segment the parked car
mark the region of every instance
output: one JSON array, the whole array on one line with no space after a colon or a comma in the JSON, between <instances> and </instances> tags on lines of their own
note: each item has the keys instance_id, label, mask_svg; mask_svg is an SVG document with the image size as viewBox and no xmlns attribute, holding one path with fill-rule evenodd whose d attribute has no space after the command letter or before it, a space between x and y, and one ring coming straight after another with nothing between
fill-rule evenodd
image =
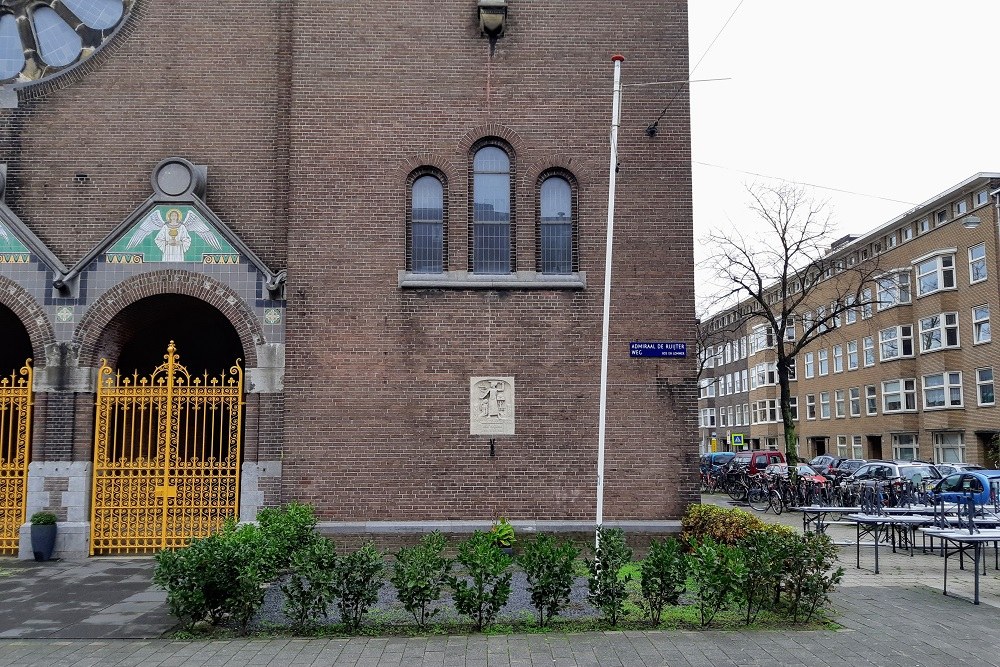
<instances>
[{"instance_id":1,"label":"parked car","mask_svg":"<svg viewBox=\"0 0 1000 667\"><path fill-rule=\"evenodd\" d=\"M819 455L809 461L809 465L817 472L823 475L831 475L831 469L838 467L840 463L846 460L845 458L837 457L830 455Z\"/></svg>"},{"instance_id":2,"label":"parked car","mask_svg":"<svg viewBox=\"0 0 1000 667\"><path fill-rule=\"evenodd\" d=\"M860 467L852 474L845 479L849 483L884 479L903 478L908 479L918 484L924 481L933 483L942 478L940 472L932 464L907 461L878 461L869 461Z\"/></svg>"},{"instance_id":3,"label":"parked car","mask_svg":"<svg viewBox=\"0 0 1000 667\"><path fill-rule=\"evenodd\" d=\"M812 466L804 463L798 463L795 467L796 473L801 477L808 480L819 483L823 483L827 480L823 475L818 473ZM789 476L789 465L786 463L777 463L766 466L765 473L769 475L778 475L784 477Z\"/></svg>"},{"instance_id":4,"label":"parked car","mask_svg":"<svg viewBox=\"0 0 1000 667\"><path fill-rule=\"evenodd\" d=\"M731 464L747 468L750 474L756 474L765 470L768 465L785 462L785 456L781 451L775 450L752 450L736 452Z\"/></svg>"},{"instance_id":5,"label":"parked car","mask_svg":"<svg viewBox=\"0 0 1000 667\"><path fill-rule=\"evenodd\" d=\"M835 476L843 477L852 474L868 461L864 459L843 459L837 466L829 471Z\"/></svg>"},{"instance_id":6,"label":"parked car","mask_svg":"<svg viewBox=\"0 0 1000 667\"><path fill-rule=\"evenodd\" d=\"M935 466L942 475L946 477L958 472L985 470L985 467L977 464L965 463L943 463L939 464L935 464Z\"/></svg>"},{"instance_id":7,"label":"parked car","mask_svg":"<svg viewBox=\"0 0 1000 667\"><path fill-rule=\"evenodd\" d=\"M971 496L978 506L996 502L996 495L1000 487L1000 470L992 470L982 469L973 471L960 471L947 476L932 488L933 494L947 502L957 502L966 500Z\"/></svg>"},{"instance_id":8,"label":"parked car","mask_svg":"<svg viewBox=\"0 0 1000 667\"><path fill-rule=\"evenodd\" d=\"M708 472L710 469L716 471L727 463L732 460L735 455L733 452L714 452L701 455L700 468L702 472Z\"/></svg>"}]
</instances>

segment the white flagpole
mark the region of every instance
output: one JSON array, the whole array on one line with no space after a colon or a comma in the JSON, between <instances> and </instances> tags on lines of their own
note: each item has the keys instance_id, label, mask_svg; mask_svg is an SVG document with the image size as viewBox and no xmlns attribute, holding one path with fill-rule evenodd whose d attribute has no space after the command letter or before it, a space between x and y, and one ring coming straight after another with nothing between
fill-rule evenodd
<instances>
[{"instance_id":1,"label":"white flagpole","mask_svg":"<svg viewBox=\"0 0 1000 667\"><path fill-rule=\"evenodd\" d=\"M624 60L624 56L616 54L612 58L614 65L614 79L612 120L610 138L610 161L607 229L604 286L602 347L601 366L599 422L598 447L597 482L596 526L599 530L603 523L605 442L609 337L613 236L616 178L621 95L621 64ZM600 547L599 534L595 530L595 546Z\"/></svg>"}]
</instances>

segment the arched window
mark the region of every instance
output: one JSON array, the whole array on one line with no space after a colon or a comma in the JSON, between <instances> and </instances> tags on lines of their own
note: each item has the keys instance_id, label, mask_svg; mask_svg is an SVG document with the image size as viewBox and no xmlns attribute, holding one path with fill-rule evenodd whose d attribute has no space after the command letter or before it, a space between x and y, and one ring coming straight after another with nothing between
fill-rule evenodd
<instances>
[{"instance_id":1,"label":"arched window","mask_svg":"<svg viewBox=\"0 0 1000 667\"><path fill-rule=\"evenodd\" d=\"M538 261L538 271L547 274L568 274L574 271L574 226L573 189L568 179L560 174L543 177L539 189Z\"/></svg>"},{"instance_id":2,"label":"arched window","mask_svg":"<svg viewBox=\"0 0 1000 667\"><path fill-rule=\"evenodd\" d=\"M509 154L502 148L496 145L486 145L475 152L473 161L472 198L473 203L471 239L471 251L472 269L473 273L511 273L512 216L511 195L511 162Z\"/></svg>"},{"instance_id":3,"label":"arched window","mask_svg":"<svg viewBox=\"0 0 1000 667\"><path fill-rule=\"evenodd\" d=\"M416 273L440 273L444 271L445 244L444 223L444 186L441 178L434 174L425 174L411 179L410 194L410 222L408 231L409 269Z\"/></svg>"}]
</instances>

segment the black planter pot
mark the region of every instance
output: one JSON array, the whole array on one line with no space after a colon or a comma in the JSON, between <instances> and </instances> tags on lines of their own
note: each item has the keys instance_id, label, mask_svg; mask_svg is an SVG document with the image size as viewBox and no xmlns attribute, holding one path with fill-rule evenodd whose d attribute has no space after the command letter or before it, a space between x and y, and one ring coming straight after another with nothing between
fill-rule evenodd
<instances>
[{"instance_id":1,"label":"black planter pot","mask_svg":"<svg viewBox=\"0 0 1000 667\"><path fill-rule=\"evenodd\" d=\"M57 525L31 525L31 545L33 554L36 561L46 561L50 559L54 550L56 538L56 531Z\"/></svg>"}]
</instances>

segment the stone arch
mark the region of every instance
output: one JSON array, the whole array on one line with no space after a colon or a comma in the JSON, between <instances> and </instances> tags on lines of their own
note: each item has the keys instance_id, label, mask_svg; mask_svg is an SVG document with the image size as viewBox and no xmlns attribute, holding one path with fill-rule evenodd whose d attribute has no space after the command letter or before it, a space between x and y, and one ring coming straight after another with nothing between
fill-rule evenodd
<instances>
[{"instance_id":1,"label":"stone arch","mask_svg":"<svg viewBox=\"0 0 1000 667\"><path fill-rule=\"evenodd\" d=\"M266 342L260 322L240 296L229 287L206 275L177 269L141 274L124 281L107 291L93 303L81 319L74 333L74 343L79 346L79 362L81 366L96 366L98 362L99 343L106 328L123 309L147 297L173 294L194 297L217 309L233 326L238 335L245 354L244 367L248 369L258 366L257 346Z\"/></svg>"},{"instance_id":2,"label":"stone arch","mask_svg":"<svg viewBox=\"0 0 1000 667\"><path fill-rule=\"evenodd\" d=\"M29 293L16 283L8 278L0 275L0 304L6 307L16 315L26 329L31 342L33 365L37 368L45 365L47 360L45 348L55 342L55 335L53 327L45 311Z\"/></svg>"}]
</instances>

